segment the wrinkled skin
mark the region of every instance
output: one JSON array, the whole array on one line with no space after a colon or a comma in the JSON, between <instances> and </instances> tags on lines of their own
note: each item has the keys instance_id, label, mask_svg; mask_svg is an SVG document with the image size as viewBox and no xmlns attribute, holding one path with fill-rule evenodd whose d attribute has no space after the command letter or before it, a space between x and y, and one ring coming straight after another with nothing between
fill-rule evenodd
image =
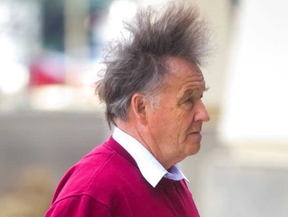
<instances>
[{"instance_id":1,"label":"wrinkled skin","mask_svg":"<svg viewBox=\"0 0 288 217\"><path fill-rule=\"evenodd\" d=\"M181 161L188 156L195 154L200 150L200 143L202 138L201 134L202 124L210 119L205 107L201 99L205 90L205 81L201 71L198 66L190 63L185 60L176 58L170 58L168 61L168 65L170 69L170 74L165 76L165 85L158 95L159 103L155 106L151 106L146 109L147 120L146 135L142 137L145 146L164 167L168 169L176 163Z\"/></svg>"}]
</instances>

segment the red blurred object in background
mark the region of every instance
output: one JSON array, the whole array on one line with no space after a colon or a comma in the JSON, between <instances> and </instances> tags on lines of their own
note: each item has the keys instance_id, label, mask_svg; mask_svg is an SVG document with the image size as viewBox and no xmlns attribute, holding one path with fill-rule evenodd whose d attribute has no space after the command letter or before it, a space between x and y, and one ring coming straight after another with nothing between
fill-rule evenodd
<instances>
[{"instance_id":1,"label":"red blurred object in background","mask_svg":"<svg viewBox=\"0 0 288 217\"><path fill-rule=\"evenodd\" d=\"M54 52L45 52L39 56L31 63L29 68L30 72L30 86L32 87L46 85L65 84L65 55Z\"/></svg>"}]
</instances>

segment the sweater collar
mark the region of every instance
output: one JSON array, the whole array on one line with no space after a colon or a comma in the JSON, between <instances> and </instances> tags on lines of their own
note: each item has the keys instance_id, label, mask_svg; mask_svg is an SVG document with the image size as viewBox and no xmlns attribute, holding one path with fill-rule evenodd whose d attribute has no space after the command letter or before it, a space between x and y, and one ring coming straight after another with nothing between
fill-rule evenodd
<instances>
[{"instance_id":1,"label":"sweater collar","mask_svg":"<svg viewBox=\"0 0 288 217\"><path fill-rule=\"evenodd\" d=\"M167 171L157 160L141 143L134 138L128 134L119 129L120 128L115 127L113 135L113 139L118 143L131 155L133 159L136 163L141 173L148 183L149 183L155 188L160 181L163 177L173 180L178 181L184 179L189 182L188 180L182 172L177 164L171 167L170 171Z\"/></svg>"}]
</instances>

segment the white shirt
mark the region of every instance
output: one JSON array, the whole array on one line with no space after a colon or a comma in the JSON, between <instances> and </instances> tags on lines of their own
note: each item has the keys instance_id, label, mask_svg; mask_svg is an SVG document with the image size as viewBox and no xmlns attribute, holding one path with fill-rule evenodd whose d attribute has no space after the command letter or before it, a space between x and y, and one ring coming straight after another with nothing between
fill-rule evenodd
<instances>
[{"instance_id":1,"label":"white shirt","mask_svg":"<svg viewBox=\"0 0 288 217\"><path fill-rule=\"evenodd\" d=\"M119 128L115 127L114 132L112 136L114 139L116 141L133 157L137 164L141 173L146 180L155 188L159 181L164 177L169 179L178 181L184 179L188 182L189 181L184 175L177 164L171 167L170 171L167 171L157 160L141 143L131 136L119 129Z\"/></svg>"}]
</instances>

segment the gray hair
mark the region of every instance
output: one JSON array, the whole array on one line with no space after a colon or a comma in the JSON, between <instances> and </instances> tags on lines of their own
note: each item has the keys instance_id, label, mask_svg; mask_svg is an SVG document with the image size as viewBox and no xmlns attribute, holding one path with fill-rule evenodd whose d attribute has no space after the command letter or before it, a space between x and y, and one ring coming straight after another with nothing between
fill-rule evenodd
<instances>
[{"instance_id":1,"label":"gray hair","mask_svg":"<svg viewBox=\"0 0 288 217\"><path fill-rule=\"evenodd\" d=\"M177 57L188 61L194 64L201 65L203 59L207 53L206 45L209 39L209 32L205 20L201 19L198 7L190 3L175 3L169 2L162 10L157 10L150 7L138 11L134 18L131 22L124 22L124 27L130 34L130 38L117 41L110 45L104 58L104 63L106 66L103 77L96 84L96 89L95 93L99 96L100 100L106 104L106 118L110 128L112 123L115 125L115 118L117 117L123 121L127 120L128 111L130 106L132 96L136 93L140 93L144 95L145 99L153 100L163 85L164 77L169 71L166 64L169 57Z\"/></svg>"}]
</instances>

